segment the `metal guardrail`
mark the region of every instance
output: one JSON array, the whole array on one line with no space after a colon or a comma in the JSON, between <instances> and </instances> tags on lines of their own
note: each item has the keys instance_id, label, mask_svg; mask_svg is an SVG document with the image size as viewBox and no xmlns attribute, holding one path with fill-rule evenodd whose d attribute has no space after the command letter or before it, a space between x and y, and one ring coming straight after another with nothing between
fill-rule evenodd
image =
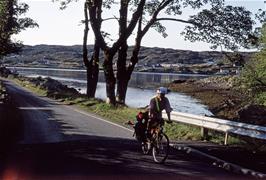
<instances>
[{"instance_id":1,"label":"metal guardrail","mask_svg":"<svg viewBox=\"0 0 266 180\"><path fill-rule=\"evenodd\" d=\"M237 122L221 119L208 117L177 112L171 112L171 119L175 122L179 122L193 125L208 129L211 129L223 132L225 133L225 142L223 143L227 144L228 136L229 133L235 134L243 136L247 136L253 138L259 139L266 140L266 127L244 123ZM167 116L165 112L163 112L163 118L167 118Z\"/></svg>"}]
</instances>

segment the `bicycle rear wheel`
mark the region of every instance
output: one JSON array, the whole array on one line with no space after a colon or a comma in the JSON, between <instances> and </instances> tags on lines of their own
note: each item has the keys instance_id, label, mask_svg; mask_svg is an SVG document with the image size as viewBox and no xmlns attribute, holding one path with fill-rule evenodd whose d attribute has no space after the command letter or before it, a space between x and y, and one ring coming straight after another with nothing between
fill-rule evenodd
<instances>
[{"instance_id":1,"label":"bicycle rear wheel","mask_svg":"<svg viewBox=\"0 0 266 180\"><path fill-rule=\"evenodd\" d=\"M154 142L152 149L152 154L155 162L160 163L164 163L168 156L169 150L169 140L166 134L162 133L161 132L158 136L158 137Z\"/></svg>"}]
</instances>

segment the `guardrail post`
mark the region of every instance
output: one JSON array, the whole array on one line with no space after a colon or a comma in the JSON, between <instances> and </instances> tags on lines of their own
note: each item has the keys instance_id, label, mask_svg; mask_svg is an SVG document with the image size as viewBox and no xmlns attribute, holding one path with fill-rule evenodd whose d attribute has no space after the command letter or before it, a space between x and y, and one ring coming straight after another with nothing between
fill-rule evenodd
<instances>
[{"instance_id":1,"label":"guardrail post","mask_svg":"<svg viewBox=\"0 0 266 180\"><path fill-rule=\"evenodd\" d=\"M208 136L208 129L203 127L201 127L201 138L202 136L203 140L206 140Z\"/></svg>"},{"instance_id":2,"label":"guardrail post","mask_svg":"<svg viewBox=\"0 0 266 180\"><path fill-rule=\"evenodd\" d=\"M228 132L226 132L225 135L224 145L227 145L228 141Z\"/></svg>"}]
</instances>

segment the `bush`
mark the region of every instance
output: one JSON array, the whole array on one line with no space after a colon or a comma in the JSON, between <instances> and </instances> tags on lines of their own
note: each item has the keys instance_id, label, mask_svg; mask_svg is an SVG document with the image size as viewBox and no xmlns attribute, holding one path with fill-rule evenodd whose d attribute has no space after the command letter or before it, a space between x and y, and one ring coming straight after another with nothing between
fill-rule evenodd
<instances>
[{"instance_id":1,"label":"bush","mask_svg":"<svg viewBox=\"0 0 266 180\"><path fill-rule=\"evenodd\" d=\"M265 24L262 29L261 44L261 50L254 56L252 60L249 61L245 66L240 76L240 83L241 87L244 91L248 92L250 96L252 101L257 104L266 105L266 24Z\"/></svg>"}]
</instances>

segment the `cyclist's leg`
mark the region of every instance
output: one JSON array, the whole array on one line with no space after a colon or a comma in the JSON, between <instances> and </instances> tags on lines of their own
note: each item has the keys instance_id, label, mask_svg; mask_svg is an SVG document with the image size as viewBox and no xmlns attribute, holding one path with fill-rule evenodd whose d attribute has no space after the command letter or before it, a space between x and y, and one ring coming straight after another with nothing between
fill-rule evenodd
<instances>
[{"instance_id":1,"label":"cyclist's leg","mask_svg":"<svg viewBox=\"0 0 266 180\"><path fill-rule=\"evenodd\" d=\"M149 119L148 125L147 128L148 126L147 131L147 137L150 139L154 133L154 132L158 125L158 123L157 119L151 118L153 119Z\"/></svg>"}]
</instances>

